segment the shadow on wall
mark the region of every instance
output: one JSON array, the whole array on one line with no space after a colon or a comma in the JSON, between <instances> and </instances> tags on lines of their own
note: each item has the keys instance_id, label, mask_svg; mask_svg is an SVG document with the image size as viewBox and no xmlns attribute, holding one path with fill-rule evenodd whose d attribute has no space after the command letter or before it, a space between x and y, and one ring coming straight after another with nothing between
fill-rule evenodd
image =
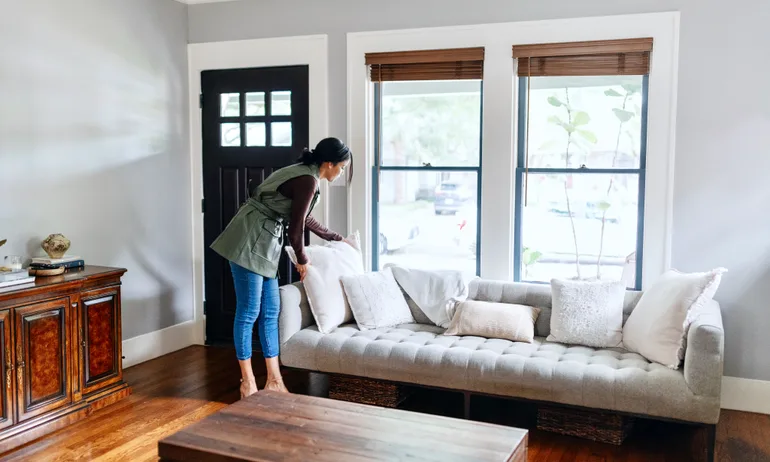
<instances>
[{"instance_id":1,"label":"shadow on wall","mask_svg":"<svg viewBox=\"0 0 770 462\"><path fill-rule=\"evenodd\" d=\"M62 233L72 241L70 253L83 256L88 264L127 267L123 282L123 339L127 339L193 319L190 197L185 6L171 1L101 2L94 0L77 0L91 11L87 16L56 0L37 0L3 5L0 26L0 141L0 197L13 197L0 207L0 233L10 241L2 254L44 255L39 243L50 233ZM33 32L25 18L34 18L37 27Z\"/></svg>"}]
</instances>

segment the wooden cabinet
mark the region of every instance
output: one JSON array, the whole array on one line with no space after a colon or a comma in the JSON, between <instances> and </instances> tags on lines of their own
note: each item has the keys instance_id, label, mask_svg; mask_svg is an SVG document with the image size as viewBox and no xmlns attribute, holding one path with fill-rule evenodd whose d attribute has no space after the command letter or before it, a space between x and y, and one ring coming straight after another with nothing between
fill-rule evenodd
<instances>
[{"instance_id":1,"label":"wooden cabinet","mask_svg":"<svg viewBox=\"0 0 770 462\"><path fill-rule=\"evenodd\" d=\"M39 278L32 284L0 289L0 371L4 380L0 405L0 454L86 417L94 410L130 395L130 388L123 381L122 370L120 282L124 269L88 266L59 276Z\"/></svg>"},{"instance_id":2,"label":"wooden cabinet","mask_svg":"<svg viewBox=\"0 0 770 462\"><path fill-rule=\"evenodd\" d=\"M14 377L13 347L14 343L10 310L0 311L0 355L3 359L0 362L0 367L2 382L2 388L0 404L0 431L14 424L15 420L13 409L15 376Z\"/></svg>"}]
</instances>

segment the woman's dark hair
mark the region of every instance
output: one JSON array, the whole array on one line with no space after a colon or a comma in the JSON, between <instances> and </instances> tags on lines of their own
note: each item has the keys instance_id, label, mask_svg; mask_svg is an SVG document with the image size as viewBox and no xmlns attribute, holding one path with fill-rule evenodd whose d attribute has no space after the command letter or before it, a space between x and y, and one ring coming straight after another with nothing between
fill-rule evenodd
<instances>
[{"instance_id":1,"label":"woman's dark hair","mask_svg":"<svg viewBox=\"0 0 770 462\"><path fill-rule=\"evenodd\" d=\"M352 177L352 157L351 152L347 145L337 138L331 137L322 140L316 145L315 149L311 150L306 148L298 160L298 162L307 165L320 165L325 162L329 162L335 164L349 160L348 171L348 182Z\"/></svg>"}]
</instances>

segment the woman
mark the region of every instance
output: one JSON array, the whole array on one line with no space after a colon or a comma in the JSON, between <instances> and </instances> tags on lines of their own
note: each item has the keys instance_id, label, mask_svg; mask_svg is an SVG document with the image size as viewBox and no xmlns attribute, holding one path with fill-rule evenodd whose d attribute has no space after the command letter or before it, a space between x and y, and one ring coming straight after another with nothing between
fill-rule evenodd
<instances>
[{"instance_id":1,"label":"woman","mask_svg":"<svg viewBox=\"0 0 770 462\"><path fill-rule=\"evenodd\" d=\"M305 150L296 164L277 170L264 181L241 207L225 229L210 247L229 261L236 291L236 312L233 331L235 348L242 375L240 390L242 398L258 392L251 364L253 326L256 321L267 368L267 381L264 389L288 392L283 382L278 361L279 347L278 320L280 306L277 272L283 245L284 226L288 225L289 242L296 255L296 268L303 280L310 263L304 250L304 233L305 227L324 240L344 241L343 236L330 231L310 216L319 196L318 186L321 179L332 182L343 173L351 161L350 149L338 138L328 138L319 142L314 150Z\"/></svg>"}]
</instances>

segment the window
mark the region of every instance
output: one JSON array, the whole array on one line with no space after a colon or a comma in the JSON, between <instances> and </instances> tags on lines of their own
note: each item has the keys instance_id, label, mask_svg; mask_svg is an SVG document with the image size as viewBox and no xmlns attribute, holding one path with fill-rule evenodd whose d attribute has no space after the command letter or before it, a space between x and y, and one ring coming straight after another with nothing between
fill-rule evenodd
<instances>
[{"instance_id":1,"label":"window","mask_svg":"<svg viewBox=\"0 0 770 462\"><path fill-rule=\"evenodd\" d=\"M646 155L647 79L651 39L586 43L538 45L514 47L514 57L518 59L519 88L514 248L514 276L517 281L547 282L554 278L623 280L628 288L640 288L644 221L644 198Z\"/></svg>"},{"instance_id":2,"label":"window","mask_svg":"<svg viewBox=\"0 0 770 462\"><path fill-rule=\"evenodd\" d=\"M471 276L479 273L479 236L481 145L481 109L483 49L470 49L471 57L461 55L470 50L441 50L434 52L385 53L366 56L374 86L375 150L373 194L373 269L379 269L389 263L424 269L457 269ZM443 55L447 62L433 62L435 55Z\"/></svg>"}]
</instances>

